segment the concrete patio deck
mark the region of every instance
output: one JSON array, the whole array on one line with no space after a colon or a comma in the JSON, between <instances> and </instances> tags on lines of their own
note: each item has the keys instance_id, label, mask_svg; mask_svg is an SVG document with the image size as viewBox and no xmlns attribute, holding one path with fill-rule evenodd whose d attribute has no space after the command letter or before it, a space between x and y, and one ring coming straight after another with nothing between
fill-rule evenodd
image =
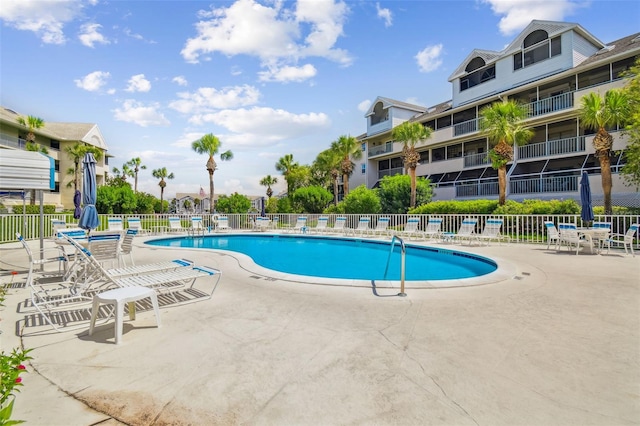
<instances>
[{"instance_id":1,"label":"concrete patio deck","mask_svg":"<svg viewBox=\"0 0 640 426\"><path fill-rule=\"evenodd\" d=\"M184 257L223 270L222 280L211 300L183 306L161 308L162 328L156 328L152 311L139 312L135 321L125 321L122 345L113 345L113 321L98 328L90 337L87 328L57 334L44 327L26 327L18 337L15 330L25 324L15 307L27 297L27 289L13 288L0 312L3 351L22 345L34 351L15 404L14 418L26 420L29 425L169 425L371 425L640 425L640 255L633 258L622 253L595 255L558 252L539 245L492 245L488 247L449 246L499 259L513 271L504 280L480 286L437 289L407 289L407 298L396 297L397 289L300 284L261 276L240 267L234 257L200 250L181 251L136 246L134 254L137 263ZM22 249L2 248L3 263L24 263Z\"/></svg>"}]
</instances>

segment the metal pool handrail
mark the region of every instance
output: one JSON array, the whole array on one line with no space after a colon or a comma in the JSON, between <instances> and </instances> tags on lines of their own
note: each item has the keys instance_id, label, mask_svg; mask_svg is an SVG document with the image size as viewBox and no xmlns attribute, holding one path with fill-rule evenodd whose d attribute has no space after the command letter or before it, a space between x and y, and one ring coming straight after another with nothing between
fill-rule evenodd
<instances>
[{"instance_id":1,"label":"metal pool handrail","mask_svg":"<svg viewBox=\"0 0 640 426\"><path fill-rule=\"evenodd\" d=\"M404 242L401 238L396 235L394 235L391 241L390 247L390 251L388 257L387 263L385 268L385 272L384 276L386 277L393 250L396 240L399 241L401 249L401 269L400 273L401 281L401 290L397 296L406 297L406 293L404 292L405 280L405 265L406 247Z\"/></svg>"}]
</instances>

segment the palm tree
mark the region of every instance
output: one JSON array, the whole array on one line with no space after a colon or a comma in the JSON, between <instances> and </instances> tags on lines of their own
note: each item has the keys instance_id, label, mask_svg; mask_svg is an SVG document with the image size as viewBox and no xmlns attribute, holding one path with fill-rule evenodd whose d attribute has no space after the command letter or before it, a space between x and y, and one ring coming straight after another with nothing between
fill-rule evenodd
<instances>
[{"instance_id":1,"label":"palm tree","mask_svg":"<svg viewBox=\"0 0 640 426\"><path fill-rule=\"evenodd\" d=\"M209 174L210 187L209 196L209 201L210 211L213 212L214 208L214 173L217 168L217 165L214 159L214 155L218 153L221 146L221 142L217 137L212 134L207 134L192 143L192 149L199 154L205 154L209 156L206 166ZM229 150L220 154L221 161L231 160L233 157L233 153Z\"/></svg>"},{"instance_id":2,"label":"palm tree","mask_svg":"<svg viewBox=\"0 0 640 426\"><path fill-rule=\"evenodd\" d=\"M315 167L320 170L329 175L333 186L334 200L334 204L338 205L338 181L340 174L341 157L340 157L339 153L331 149L327 149L319 153L314 163Z\"/></svg>"},{"instance_id":3,"label":"palm tree","mask_svg":"<svg viewBox=\"0 0 640 426\"><path fill-rule=\"evenodd\" d=\"M271 186L276 184L278 182L277 178L270 176L272 175L268 175L259 181L261 186L266 186L267 188L266 194L268 198L272 198L273 192L271 188Z\"/></svg>"},{"instance_id":4,"label":"palm tree","mask_svg":"<svg viewBox=\"0 0 640 426\"><path fill-rule=\"evenodd\" d=\"M499 204L504 205L506 198L506 189L507 185L506 166L513 158L513 145L523 146L533 137L534 133L530 128L526 128L523 124L523 120L527 118L528 113L526 108L521 104L513 100L493 103L480 111L479 127L494 146L489 152L489 157L492 162L492 167L498 170L499 196Z\"/></svg>"},{"instance_id":5,"label":"palm tree","mask_svg":"<svg viewBox=\"0 0 640 426\"><path fill-rule=\"evenodd\" d=\"M599 160L601 171L601 176L604 199L604 208L606 216L612 214L611 194L612 184L610 156L612 152L613 138L607 131L607 127L622 125L631 114L628 98L622 90L612 89L605 93L604 99L597 93L593 92L581 97L580 122L582 127L597 130L593 143L595 150L595 155Z\"/></svg>"},{"instance_id":6,"label":"palm tree","mask_svg":"<svg viewBox=\"0 0 640 426\"><path fill-rule=\"evenodd\" d=\"M161 189L161 194L160 201L161 199L160 209L160 213L163 213L163 197L164 189L166 185L165 179L174 179L174 174L167 171L166 167L156 169L152 171L152 176L160 180L159 185Z\"/></svg>"},{"instance_id":7,"label":"palm tree","mask_svg":"<svg viewBox=\"0 0 640 426\"><path fill-rule=\"evenodd\" d=\"M416 203L416 169L420 160L420 155L415 148L417 144L431 137L432 129L424 126L418 122L412 122L406 121L393 129L392 134L393 140L403 143L403 162L405 169L409 171L410 181L410 208L414 208Z\"/></svg>"},{"instance_id":8,"label":"palm tree","mask_svg":"<svg viewBox=\"0 0 640 426\"><path fill-rule=\"evenodd\" d=\"M281 157L275 165L276 170L282 173L287 183L287 196L292 196L292 183L289 178L290 174L295 168L299 166L298 162L294 162L292 154L286 154L285 156Z\"/></svg>"},{"instance_id":9,"label":"palm tree","mask_svg":"<svg viewBox=\"0 0 640 426\"><path fill-rule=\"evenodd\" d=\"M134 192L137 192L138 176L139 171L141 170L145 170L147 167L141 163L141 159L138 157L134 158L132 158L127 164L132 168L134 180Z\"/></svg>"},{"instance_id":10,"label":"palm tree","mask_svg":"<svg viewBox=\"0 0 640 426\"><path fill-rule=\"evenodd\" d=\"M99 148L78 142L77 141L74 145L66 147L65 151L73 162L74 167L68 169L67 174L74 176L73 181L66 186L72 186L73 184L74 190L78 190L80 186L80 171L81 173L80 163L83 159L86 153L91 152L96 160L99 161L102 157L103 153ZM114 168L114 173L120 173L116 169Z\"/></svg>"},{"instance_id":11,"label":"palm tree","mask_svg":"<svg viewBox=\"0 0 640 426\"><path fill-rule=\"evenodd\" d=\"M35 142L35 137L34 130L40 129L45 126L44 120L38 117L33 116L29 115L26 119L22 116L17 117L17 122L21 125L27 127L28 131L26 138L27 142Z\"/></svg>"},{"instance_id":12,"label":"palm tree","mask_svg":"<svg viewBox=\"0 0 640 426\"><path fill-rule=\"evenodd\" d=\"M353 172L354 163L350 159L359 160L362 156L361 145L355 137L343 135L331 144L331 149L334 150L341 159L341 165L340 169L343 176L343 180L344 196L347 196L349 191L349 177Z\"/></svg>"}]
</instances>

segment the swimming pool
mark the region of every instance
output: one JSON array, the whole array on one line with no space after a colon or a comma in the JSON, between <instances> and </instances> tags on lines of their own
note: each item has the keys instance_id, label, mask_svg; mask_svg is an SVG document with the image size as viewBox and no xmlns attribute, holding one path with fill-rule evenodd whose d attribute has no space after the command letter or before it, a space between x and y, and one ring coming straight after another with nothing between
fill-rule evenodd
<instances>
[{"instance_id":1,"label":"swimming pool","mask_svg":"<svg viewBox=\"0 0 640 426\"><path fill-rule=\"evenodd\" d=\"M229 251L248 256L259 266L274 271L319 279L382 281L400 281L400 245L396 244L388 268L385 272L390 251L390 241L384 241L334 237L255 234L243 235L214 235L195 238L185 237L163 238L146 241L149 245L163 247L209 249ZM407 244L406 248L405 279L411 281L457 280L484 276L497 270L497 265L495 261L482 256L453 250Z\"/></svg>"}]
</instances>

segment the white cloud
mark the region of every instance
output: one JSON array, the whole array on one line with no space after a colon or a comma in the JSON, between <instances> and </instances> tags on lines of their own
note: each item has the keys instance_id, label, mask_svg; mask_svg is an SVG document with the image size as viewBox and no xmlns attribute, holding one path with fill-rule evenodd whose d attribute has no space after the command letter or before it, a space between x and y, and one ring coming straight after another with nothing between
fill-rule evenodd
<instances>
[{"instance_id":1,"label":"white cloud","mask_svg":"<svg viewBox=\"0 0 640 426\"><path fill-rule=\"evenodd\" d=\"M280 68L275 67L271 68L267 71L263 71L258 73L260 81L269 82L291 82L289 81L300 82L313 77L317 74L316 68L310 64L306 64L302 67L288 66L284 66Z\"/></svg>"},{"instance_id":2,"label":"white cloud","mask_svg":"<svg viewBox=\"0 0 640 426\"><path fill-rule=\"evenodd\" d=\"M370 100L364 100L358 104L357 109L362 112L367 112L370 107L372 103Z\"/></svg>"},{"instance_id":3,"label":"white cloud","mask_svg":"<svg viewBox=\"0 0 640 426\"><path fill-rule=\"evenodd\" d=\"M187 132L182 135L173 143L170 145L177 147L183 148L187 148L191 149L191 143L201 138L206 132Z\"/></svg>"},{"instance_id":4,"label":"white cloud","mask_svg":"<svg viewBox=\"0 0 640 426\"><path fill-rule=\"evenodd\" d=\"M144 74L139 74L131 77L128 81L128 85L125 91L130 92L146 92L150 91L151 87L150 81L146 79Z\"/></svg>"},{"instance_id":5,"label":"white cloud","mask_svg":"<svg viewBox=\"0 0 640 426\"><path fill-rule=\"evenodd\" d=\"M189 84L184 76L177 76L173 78L172 81L180 86L186 86Z\"/></svg>"},{"instance_id":6,"label":"white cloud","mask_svg":"<svg viewBox=\"0 0 640 426\"><path fill-rule=\"evenodd\" d=\"M3 0L0 9L0 18L8 25L20 30L31 31L37 34L45 44L63 44L67 41L62 29L65 24L74 20L81 13L83 6L81 2L77 0L42 0L38 1L16 0Z\"/></svg>"},{"instance_id":7,"label":"white cloud","mask_svg":"<svg viewBox=\"0 0 640 426\"><path fill-rule=\"evenodd\" d=\"M83 45L88 47L93 48L95 43L105 44L109 44L111 42L101 34L99 32L101 25L96 23L89 23L81 26L80 33L78 37Z\"/></svg>"},{"instance_id":8,"label":"white cloud","mask_svg":"<svg viewBox=\"0 0 640 426\"><path fill-rule=\"evenodd\" d=\"M295 66L299 59L312 56L326 58L348 66L352 60L346 51L334 47L341 33L348 9L344 2L331 0L303 1L296 3L295 10L283 8L284 2L278 1L272 3L273 7L260 4L253 0L238 0L228 7L223 7L199 13L202 20L196 24L197 35L187 40L181 53L187 62L196 63L217 52L229 56L244 54L260 58L263 66L268 67L278 63Z\"/></svg>"},{"instance_id":9,"label":"white cloud","mask_svg":"<svg viewBox=\"0 0 640 426\"><path fill-rule=\"evenodd\" d=\"M571 15L577 8L585 6L586 2L579 2L572 0L556 0L552 1L544 0L530 0L526 1L518 0L481 0L482 3L489 4L495 15L503 15L499 23L499 30L503 35L508 36L520 31L526 27L533 19L559 21L563 21L567 15Z\"/></svg>"},{"instance_id":10,"label":"white cloud","mask_svg":"<svg viewBox=\"0 0 640 426\"><path fill-rule=\"evenodd\" d=\"M155 126L166 126L170 124L169 120L160 112L158 111L160 107L158 103L152 103L147 106L140 102L130 99L123 101L121 108L117 108L113 110L115 119L117 120L136 124L142 127Z\"/></svg>"},{"instance_id":11,"label":"white cloud","mask_svg":"<svg viewBox=\"0 0 640 426\"><path fill-rule=\"evenodd\" d=\"M235 86L225 87L219 90L211 87L203 87L198 89L194 92L183 92L177 94L180 99L170 103L169 107L183 113L196 113L205 112L217 109L233 108L243 106L247 106L256 104L260 97L260 91L252 86L245 85L241 86Z\"/></svg>"},{"instance_id":12,"label":"white cloud","mask_svg":"<svg viewBox=\"0 0 640 426\"><path fill-rule=\"evenodd\" d=\"M442 43L437 45L429 46L425 47L422 51L418 52L415 58L421 72L428 72L436 70L443 62L440 56L441 56L443 48Z\"/></svg>"},{"instance_id":13,"label":"white cloud","mask_svg":"<svg viewBox=\"0 0 640 426\"><path fill-rule=\"evenodd\" d=\"M385 27L388 27L392 25L392 12L387 8L380 8L380 4L376 3L377 16L385 21Z\"/></svg>"},{"instance_id":14,"label":"white cloud","mask_svg":"<svg viewBox=\"0 0 640 426\"><path fill-rule=\"evenodd\" d=\"M209 122L225 128L233 133L224 137L224 141L232 145L245 146L265 146L284 139L298 138L328 127L330 123L329 117L323 113L296 114L283 110L264 107L255 107L248 109L224 110L214 113L193 117L193 123L205 123Z\"/></svg>"},{"instance_id":15,"label":"white cloud","mask_svg":"<svg viewBox=\"0 0 640 426\"><path fill-rule=\"evenodd\" d=\"M99 91L107 82L110 77L110 73L102 71L96 71L91 73L80 79L74 80L76 86L84 90L92 92Z\"/></svg>"}]
</instances>

